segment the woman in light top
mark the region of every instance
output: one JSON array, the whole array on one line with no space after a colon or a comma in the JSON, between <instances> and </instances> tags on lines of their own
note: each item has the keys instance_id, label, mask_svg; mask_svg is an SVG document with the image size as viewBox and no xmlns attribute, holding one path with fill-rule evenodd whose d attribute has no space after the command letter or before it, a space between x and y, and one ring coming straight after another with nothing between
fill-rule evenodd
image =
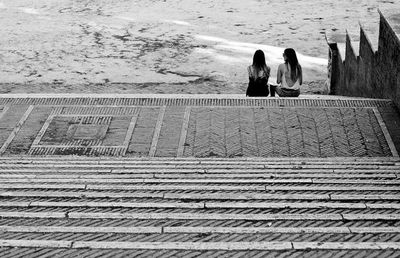
<instances>
[{"instance_id":1,"label":"woman in light top","mask_svg":"<svg viewBox=\"0 0 400 258\"><path fill-rule=\"evenodd\" d=\"M247 67L248 72L249 80L248 87L246 91L246 96L254 97L261 96L268 96L269 92L268 81L270 74L270 68L266 65L264 52L261 50L257 50L253 57L253 64Z\"/></svg>"},{"instance_id":2,"label":"woman in light top","mask_svg":"<svg viewBox=\"0 0 400 258\"><path fill-rule=\"evenodd\" d=\"M277 83L281 85L275 87L271 87L271 96L275 96L274 91L281 97L298 97L300 94L300 87L302 84L303 75L302 77L302 68L298 61L297 56L295 50L291 48L288 48L284 50L283 56L285 63L279 65L277 75Z\"/></svg>"}]
</instances>

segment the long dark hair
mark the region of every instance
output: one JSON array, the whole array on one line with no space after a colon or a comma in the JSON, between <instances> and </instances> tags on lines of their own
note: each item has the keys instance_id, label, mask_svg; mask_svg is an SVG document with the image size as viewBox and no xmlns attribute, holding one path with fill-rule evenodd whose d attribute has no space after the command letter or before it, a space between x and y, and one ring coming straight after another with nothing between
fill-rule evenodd
<instances>
[{"instance_id":1,"label":"long dark hair","mask_svg":"<svg viewBox=\"0 0 400 258\"><path fill-rule=\"evenodd\" d=\"M291 48L288 48L284 50L284 53L286 57L286 59L285 63L287 63L290 65L291 71L290 78L293 80L291 81L296 81L299 76L301 75L302 71L302 69L298 61L297 56L295 50Z\"/></svg>"},{"instance_id":2,"label":"long dark hair","mask_svg":"<svg viewBox=\"0 0 400 258\"><path fill-rule=\"evenodd\" d=\"M258 76L258 72L262 70L265 72L267 77L269 77L269 71L266 64L265 60L265 56L263 51L261 50L256 50L253 57L253 64L252 64L256 71L256 77Z\"/></svg>"}]
</instances>

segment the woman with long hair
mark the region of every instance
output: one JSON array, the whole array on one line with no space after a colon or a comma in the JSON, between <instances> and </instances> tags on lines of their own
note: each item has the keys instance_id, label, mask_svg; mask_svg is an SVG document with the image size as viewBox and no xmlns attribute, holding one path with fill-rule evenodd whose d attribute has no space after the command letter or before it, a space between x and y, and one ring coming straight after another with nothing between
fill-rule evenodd
<instances>
[{"instance_id":1,"label":"woman with long hair","mask_svg":"<svg viewBox=\"0 0 400 258\"><path fill-rule=\"evenodd\" d=\"M248 66L247 71L248 69L249 82L248 87L246 91L246 96L254 97L259 96L268 96L269 92L268 84L268 80L270 75L270 67L266 65L264 52L261 50L257 50L253 57L253 61L252 65Z\"/></svg>"},{"instance_id":2,"label":"woman with long hair","mask_svg":"<svg viewBox=\"0 0 400 258\"><path fill-rule=\"evenodd\" d=\"M277 83L281 85L271 87L271 96L274 96L275 91L281 97L298 97L300 94L300 87L302 84L303 77L302 72L302 68L298 61L297 56L295 50L291 48L286 48L283 53L284 63L279 65L278 69L277 78Z\"/></svg>"}]
</instances>

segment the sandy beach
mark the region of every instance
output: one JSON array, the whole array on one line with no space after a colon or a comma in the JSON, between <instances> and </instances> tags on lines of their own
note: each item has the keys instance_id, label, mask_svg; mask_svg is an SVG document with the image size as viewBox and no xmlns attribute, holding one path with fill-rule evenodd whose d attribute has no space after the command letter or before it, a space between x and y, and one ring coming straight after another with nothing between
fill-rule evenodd
<instances>
[{"instance_id":1,"label":"sandy beach","mask_svg":"<svg viewBox=\"0 0 400 258\"><path fill-rule=\"evenodd\" d=\"M325 40L325 33L334 34L339 41L343 41L346 28L355 40L358 35L358 21L362 23L371 34L377 33L379 16L377 10L400 10L400 2L396 0L304 0L300 1L256 0L243 1L237 0L166 0L162 1L148 0L84 0L80 1L64 0L0 0L0 93L201 93L244 93L247 86L246 67L251 63L254 50L264 49L267 63L272 69L271 83L276 81L276 68L282 61L282 53L285 47L296 48L299 60L303 67L305 84L302 91L306 93L323 93L326 77L328 50Z\"/></svg>"}]
</instances>

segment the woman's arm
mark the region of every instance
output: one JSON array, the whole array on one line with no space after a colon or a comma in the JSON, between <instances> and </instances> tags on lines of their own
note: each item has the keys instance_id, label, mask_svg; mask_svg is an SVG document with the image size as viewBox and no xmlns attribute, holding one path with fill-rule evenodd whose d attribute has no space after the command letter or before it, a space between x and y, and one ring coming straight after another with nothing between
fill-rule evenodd
<instances>
[{"instance_id":1,"label":"woman's arm","mask_svg":"<svg viewBox=\"0 0 400 258\"><path fill-rule=\"evenodd\" d=\"M249 79L253 77L253 75L252 71L251 66L249 66L247 67L248 75Z\"/></svg>"},{"instance_id":2,"label":"woman's arm","mask_svg":"<svg viewBox=\"0 0 400 258\"><path fill-rule=\"evenodd\" d=\"M269 66L266 66L266 77L269 78L270 77L271 69Z\"/></svg>"},{"instance_id":3,"label":"woman's arm","mask_svg":"<svg viewBox=\"0 0 400 258\"><path fill-rule=\"evenodd\" d=\"M283 73L282 69L282 65L281 63L278 67L277 76L277 84L280 84L281 82L282 75Z\"/></svg>"},{"instance_id":4,"label":"woman's arm","mask_svg":"<svg viewBox=\"0 0 400 258\"><path fill-rule=\"evenodd\" d=\"M299 84L302 85L303 81L302 68L299 64L299 73L300 71L299 76Z\"/></svg>"}]
</instances>

